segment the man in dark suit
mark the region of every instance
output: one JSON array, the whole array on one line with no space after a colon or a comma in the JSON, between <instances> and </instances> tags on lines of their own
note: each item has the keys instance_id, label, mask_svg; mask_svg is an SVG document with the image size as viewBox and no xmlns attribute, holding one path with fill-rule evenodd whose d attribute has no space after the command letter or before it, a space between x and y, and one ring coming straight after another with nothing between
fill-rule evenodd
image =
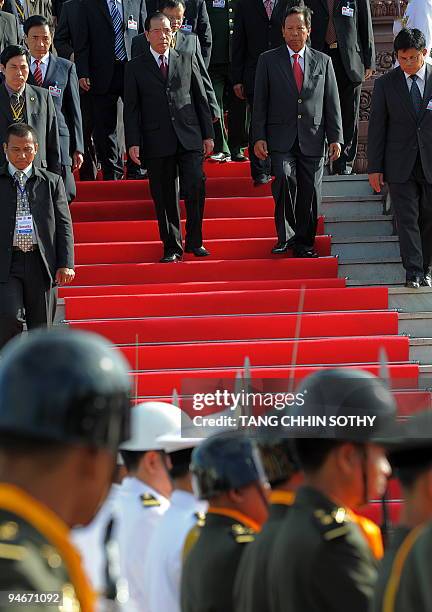
<instances>
[{"instance_id":1,"label":"man in dark suit","mask_svg":"<svg viewBox=\"0 0 432 612\"><path fill-rule=\"evenodd\" d=\"M38 150L34 164L61 175L61 160L57 119L54 104L48 91L38 87L27 84L29 71L26 48L19 46L9 46L0 54L0 68L4 76L4 81L0 86L0 137L4 142L8 126L14 123L28 123L36 132L38 136ZM4 151L0 152L0 165L5 163Z\"/></svg>"},{"instance_id":2,"label":"man in dark suit","mask_svg":"<svg viewBox=\"0 0 432 612\"><path fill-rule=\"evenodd\" d=\"M54 47L59 57L74 61L74 50L77 44L78 31L80 27L81 19L81 0L68 0L63 3L60 17L54 35ZM80 180L96 180L98 163L93 136L94 129L93 106L90 92L87 92L80 88L80 104L82 119L84 147L84 158L83 163L80 169Z\"/></svg>"},{"instance_id":3,"label":"man in dark suit","mask_svg":"<svg viewBox=\"0 0 432 612\"><path fill-rule=\"evenodd\" d=\"M47 18L50 25L54 25L53 12L53 0L4 0L4 10L14 15L18 21L20 38L22 38L24 34L24 21L29 17L33 15L41 15Z\"/></svg>"},{"instance_id":4,"label":"man in dark suit","mask_svg":"<svg viewBox=\"0 0 432 612\"><path fill-rule=\"evenodd\" d=\"M131 44L133 37L143 32L146 13L145 0L83 0L80 6L80 20L77 35L77 45L75 51L75 60L81 88L91 94L94 108L95 138L98 155L102 166L104 180L114 180L121 179L123 175L123 167L117 139L117 107L119 98L123 99L124 89L124 72L126 63L131 56ZM139 178L140 170L134 164L128 163L128 178Z\"/></svg>"},{"instance_id":5,"label":"man in dark suit","mask_svg":"<svg viewBox=\"0 0 432 612\"><path fill-rule=\"evenodd\" d=\"M68 60L54 56L49 50L52 43L52 38L47 19L42 16L35 15L26 20L24 27L26 43L30 53L30 64L29 83L47 89L51 95L56 111L59 131L62 168L62 175L69 204L73 201L76 195L76 186L72 171L81 168L84 150L78 81L74 64Z\"/></svg>"},{"instance_id":6,"label":"man in dark suit","mask_svg":"<svg viewBox=\"0 0 432 612\"><path fill-rule=\"evenodd\" d=\"M265 160L271 156L274 179L272 190L275 203L275 220L278 242L271 252L283 253L292 247L297 257L317 257L314 247L321 193L325 142L328 141L330 158L334 160L340 155L342 138L342 121L335 74L329 57L305 45L311 30L311 18L310 9L303 5L287 9L283 30L285 44L262 55L258 63L255 88L252 134L257 158Z\"/></svg>"},{"instance_id":7,"label":"man in dark suit","mask_svg":"<svg viewBox=\"0 0 432 612\"><path fill-rule=\"evenodd\" d=\"M19 24L16 16L4 11L3 9L4 5L4 0L0 0L0 52L6 47L10 45L18 45L21 41L21 37L19 31Z\"/></svg>"},{"instance_id":8,"label":"man in dark suit","mask_svg":"<svg viewBox=\"0 0 432 612\"><path fill-rule=\"evenodd\" d=\"M432 66L425 61L426 45L424 35L417 29L402 29L394 40L394 49L400 66L376 80L372 98L368 140L368 170L370 183L375 192L380 192L385 180L388 184L391 200L396 217L402 262L406 272L406 287L417 288L421 285L432 286L432 139Z\"/></svg>"},{"instance_id":9,"label":"man in dark suit","mask_svg":"<svg viewBox=\"0 0 432 612\"><path fill-rule=\"evenodd\" d=\"M359 108L362 81L372 76L375 61L374 40L369 0L350 0L346 2L335 0L304 0L312 11L312 22L311 45L314 49L324 52L331 57L337 80L343 120L344 144L340 158L333 165L333 174L350 174L357 150Z\"/></svg>"},{"instance_id":10,"label":"man in dark suit","mask_svg":"<svg viewBox=\"0 0 432 612\"><path fill-rule=\"evenodd\" d=\"M166 16L170 21L172 33L171 47L182 53L187 53L195 55L197 61L209 104L213 119L216 120L220 118L220 111L209 75L202 56L199 40L196 34L184 32L180 29L182 24L185 10L185 6L182 0L161 0L159 8L160 12ZM132 59L143 53L149 53L149 44L145 34L141 34L133 39L132 44Z\"/></svg>"},{"instance_id":11,"label":"man in dark suit","mask_svg":"<svg viewBox=\"0 0 432 612\"><path fill-rule=\"evenodd\" d=\"M28 329L52 324L55 311L55 284L70 283L74 277L74 261L72 224L63 184L61 177L44 169L38 168L33 163L38 149L37 134L29 125L18 123L9 127L5 133L4 153L8 162L0 169L0 198L2 202L0 220L0 348L11 338L23 330L24 311Z\"/></svg>"},{"instance_id":12,"label":"man in dark suit","mask_svg":"<svg viewBox=\"0 0 432 612\"><path fill-rule=\"evenodd\" d=\"M238 0L236 6L232 44L232 78L235 95L241 99L247 99L253 116L255 75L259 56L264 52L277 47L283 43L282 30L282 23L288 0ZM251 164L251 174L255 185L268 183L271 179L270 159L258 159L254 152L251 133L249 139L249 152Z\"/></svg>"},{"instance_id":13,"label":"man in dark suit","mask_svg":"<svg viewBox=\"0 0 432 612\"><path fill-rule=\"evenodd\" d=\"M209 254L202 244L202 226L205 198L205 185L202 167L203 155L209 155L213 147L213 130L210 110L195 56L188 54L181 54L170 48L171 32L169 19L160 13L156 14L146 21L147 38L150 44L150 53L140 55L127 65L125 83L125 105L124 114L126 141L130 156L137 163L144 162L148 172L152 196L155 203L160 235L164 248L164 256L160 262L174 262L182 257L183 251L180 222L177 180L179 175L183 187L187 214L185 250L201 257Z\"/></svg>"}]
</instances>

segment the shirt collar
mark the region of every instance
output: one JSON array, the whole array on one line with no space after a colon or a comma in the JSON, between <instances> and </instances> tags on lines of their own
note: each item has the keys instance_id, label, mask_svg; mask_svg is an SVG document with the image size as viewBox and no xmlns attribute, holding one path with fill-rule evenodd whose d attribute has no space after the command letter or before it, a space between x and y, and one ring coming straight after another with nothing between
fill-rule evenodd
<instances>
[{"instance_id":1,"label":"shirt collar","mask_svg":"<svg viewBox=\"0 0 432 612\"><path fill-rule=\"evenodd\" d=\"M159 66L159 57L163 54L157 53L150 45L150 51L157 62ZM169 48L168 48L163 55L167 61L168 64L169 54Z\"/></svg>"},{"instance_id":2,"label":"shirt collar","mask_svg":"<svg viewBox=\"0 0 432 612\"><path fill-rule=\"evenodd\" d=\"M50 53L48 52L41 58L40 62L43 64L48 65ZM32 55L31 58L31 64L34 64L37 60Z\"/></svg>"},{"instance_id":3,"label":"shirt collar","mask_svg":"<svg viewBox=\"0 0 432 612\"><path fill-rule=\"evenodd\" d=\"M426 65L426 61L421 68L416 72L418 79L419 79L423 81L425 80ZM411 75L411 74L404 72L405 78L408 79Z\"/></svg>"},{"instance_id":4,"label":"shirt collar","mask_svg":"<svg viewBox=\"0 0 432 612\"><path fill-rule=\"evenodd\" d=\"M25 84L24 86L21 90L17 91L12 90L7 84L5 81L5 87L8 93L9 97L13 94L16 94L23 95L23 94L25 90Z\"/></svg>"},{"instance_id":5,"label":"shirt collar","mask_svg":"<svg viewBox=\"0 0 432 612\"><path fill-rule=\"evenodd\" d=\"M9 174L13 177L14 177L16 172L20 172L10 161L8 164L8 168ZM25 168L23 171L27 178L30 178L32 171L33 165L31 164Z\"/></svg>"},{"instance_id":6,"label":"shirt collar","mask_svg":"<svg viewBox=\"0 0 432 612\"><path fill-rule=\"evenodd\" d=\"M287 48L289 52L290 56L290 58L297 53L301 58L304 58L305 51L306 47L305 46L299 51L298 52L294 51L287 45Z\"/></svg>"}]
</instances>

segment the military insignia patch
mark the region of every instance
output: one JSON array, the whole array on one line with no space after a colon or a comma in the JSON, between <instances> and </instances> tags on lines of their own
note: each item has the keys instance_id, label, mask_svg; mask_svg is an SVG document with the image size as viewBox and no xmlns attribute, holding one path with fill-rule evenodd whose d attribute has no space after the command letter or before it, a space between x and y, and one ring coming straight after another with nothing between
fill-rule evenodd
<instances>
[{"instance_id":1,"label":"military insignia patch","mask_svg":"<svg viewBox=\"0 0 432 612\"><path fill-rule=\"evenodd\" d=\"M140 499L143 507L149 508L150 507L160 507L161 505L160 501L154 496L149 493L145 493L140 496Z\"/></svg>"},{"instance_id":2,"label":"military insignia patch","mask_svg":"<svg viewBox=\"0 0 432 612\"><path fill-rule=\"evenodd\" d=\"M231 532L236 542L240 544L253 542L255 538L255 534L254 530L238 523L234 523L231 528Z\"/></svg>"}]
</instances>

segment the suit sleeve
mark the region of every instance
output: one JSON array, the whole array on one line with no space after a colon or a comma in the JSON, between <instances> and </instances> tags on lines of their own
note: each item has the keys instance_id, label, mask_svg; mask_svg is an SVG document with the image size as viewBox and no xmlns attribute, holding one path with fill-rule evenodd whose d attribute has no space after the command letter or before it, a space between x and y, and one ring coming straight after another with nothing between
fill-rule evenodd
<instances>
[{"instance_id":1,"label":"suit sleeve","mask_svg":"<svg viewBox=\"0 0 432 612\"><path fill-rule=\"evenodd\" d=\"M47 103L46 122L46 146L47 168L48 170L57 174L61 174L61 158L59 136L57 118L54 104L50 96L47 91L46 98Z\"/></svg>"},{"instance_id":2,"label":"suit sleeve","mask_svg":"<svg viewBox=\"0 0 432 612\"><path fill-rule=\"evenodd\" d=\"M67 122L70 135L71 153L77 151L84 154L84 146L82 122L80 103L79 86L75 67L73 63L70 67L66 98Z\"/></svg>"},{"instance_id":3,"label":"suit sleeve","mask_svg":"<svg viewBox=\"0 0 432 612\"><path fill-rule=\"evenodd\" d=\"M196 57L199 69L203 83L204 87L211 112L213 118L220 118L221 113L219 107L210 77L203 58L202 55L200 43L198 37L196 37Z\"/></svg>"},{"instance_id":4,"label":"suit sleeve","mask_svg":"<svg viewBox=\"0 0 432 612\"><path fill-rule=\"evenodd\" d=\"M269 92L268 71L266 57L262 54L258 60L257 69L255 78L254 95L254 110L252 116L252 144L255 144L259 140L267 140L266 128Z\"/></svg>"},{"instance_id":5,"label":"suit sleeve","mask_svg":"<svg viewBox=\"0 0 432 612\"><path fill-rule=\"evenodd\" d=\"M324 102L323 100L325 119L325 128L327 139L329 143L343 143L343 134L341 110L337 83L332 61L328 58L325 79Z\"/></svg>"},{"instance_id":6,"label":"suit sleeve","mask_svg":"<svg viewBox=\"0 0 432 612\"><path fill-rule=\"evenodd\" d=\"M210 62L212 45L212 34L209 17L206 6L205 0L202 0L199 6L198 10L196 31L201 45L201 52L206 68L208 68Z\"/></svg>"},{"instance_id":7,"label":"suit sleeve","mask_svg":"<svg viewBox=\"0 0 432 612\"><path fill-rule=\"evenodd\" d=\"M147 15L147 9L146 2L145 0L141 0L140 13L139 33L143 33L144 32L144 28L145 22Z\"/></svg>"},{"instance_id":8,"label":"suit sleeve","mask_svg":"<svg viewBox=\"0 0 432 612\"><path fill-rule=\"evenodd\" d=\"M80 7L82 15L80 21L80 26L77 30L76 35L75 60L77 70L78 78L89 78L90 74L89 61L90 47L89 32L89 28L86 5L85 1L83 1Z\"/></svg>"},{"instance_id":9,"label":"suit sleeve","mask_svg":"<svg viewBox=\"0 0 432 612\"><path fill-rule=\"evenodd\" d=\"M371 13L369 0L358 0L358 24L360 41L363 57L363 61L365 68L375 68L375 55L374 38Z\"/></svg>"},{"instance_id":10,"label":"suit sleeve","mask_svg":"<svg viewBox=\"0 0 432 612\"><path fill-rule=\"evenodd\" d=\"M246 34L244 26L244 21L243 12L244 8L241 0L238 1L236 6L232 39L232 47L231 70L232 82L234 85L239 84L243 84L244 80L244 67L246 52Z\"/></svg>"},{"instance_id":11,"label":"suit sleeve","mask_svg":"<svg viewBox=\"0 0 432 612\"><path fill-rule=\"evenodd\" d=\"M149 46L148 45L148 43L146 39L144 34L139 34L141 35L136 36L132 39L131 46L131 58L133 59L140 55L142 55L145 51L145 45Z\"/></svg>"},{"instance_id":12,"label":"suit sleeve","mask_svg":"<svg viewBox=\"0 0 432 612\"><path fill-rule=\"evenodd\" d=\"M125 138L127 151L132 146L141 146L141 118L139 94L138 87L133 68L133 64L127 63L125 69L124 104L123 121L124 119Z\"/></svg>"},{"instance_id":13,"label":"suit sleeve","mask_svg":"<svg viewBox=\"0 0 432 612\"><path fill-rule=\"evenodd\" d=\"M214 138L214 132L210 110L206 94L198 66L198 64L195 56L191 54L191 93L193 97L195 109L199 120L203 140Z\"/></svg>"},{"instance_id":14,"label":"suit sleeve","mask_svg":"<svg viewBox=\"0 0 432 612\"><path fill-rule=\"evenodd\" d=\"M53 198L55 221L56 260L56 269L63 268L74 269L74 243L72 222L64 186L61 177L56 177Z\"/></svg>"},{"instance_id":15,"label":"suit sleeve","mask_svg":"<svg viewBox=\"0 0 432 612\"><path fill-rule=\"evenodd\" d=\"M19 24L18 20L16 16L14 16L13 29L13 40L9 43L18 45L21 44L21 38Z\"/></svg>"},{"instance_id":16,"label":"suit sleeve","mask_svg":"<svg viewBox=\"0 0 432 612\"><path fill-rule=\"evenodd\" d=\"M371 107L368 130L368 173L384 173L384 157L387 134L388 111L384 91L382 77L375 81L371 103Z\"/></svg>"},{"instance_id":17,"label":"suit sleeve","mask_svg":"<svg viewBox=\"0 0 432 612\"><path fill-rule=\"evenodd\" d=\"M67 17L67 7L62 10L62 11L54 36L54 46L57 52L58 56L69 60L74 52L72 40Z\"/></svg>"}]
</instances>

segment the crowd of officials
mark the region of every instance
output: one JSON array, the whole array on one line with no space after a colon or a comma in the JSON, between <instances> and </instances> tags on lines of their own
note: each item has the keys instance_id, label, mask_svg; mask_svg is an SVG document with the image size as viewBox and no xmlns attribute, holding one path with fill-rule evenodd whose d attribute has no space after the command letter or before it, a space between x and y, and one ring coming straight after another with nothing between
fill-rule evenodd
<instances>
[{"instance_id":1,"label":"crowd of officials","mask_svg":"<svg viewBox=\"0 0 432 612\"><path fill-rule=\"evenodd\" d=\"M394 397L383 382L362 370L325 369L312 374L298 384L296 406L267 414L276 422L259 428L198 430L192 418L174 405L154 401L131 406L128 364L105 339L85 332L58 329L54 331L35 331L23 340L14 340L3 350L0 369L0 610L18 612L24 605L31 610L98 612L295 612L311 611L396 612L430 612L432 603L430 556L432 541L432 411L423 411L399 422ZM402 495L399 526L389 524L384 499L392 468ZM362 508L371 500L383 500L383 526L362 515ZM283 417L292 419L292 429L284 425ZM214 420L232 412L213 414ZM335 418L336 428L327 426Z\"/></svg>"}]
</instances>

